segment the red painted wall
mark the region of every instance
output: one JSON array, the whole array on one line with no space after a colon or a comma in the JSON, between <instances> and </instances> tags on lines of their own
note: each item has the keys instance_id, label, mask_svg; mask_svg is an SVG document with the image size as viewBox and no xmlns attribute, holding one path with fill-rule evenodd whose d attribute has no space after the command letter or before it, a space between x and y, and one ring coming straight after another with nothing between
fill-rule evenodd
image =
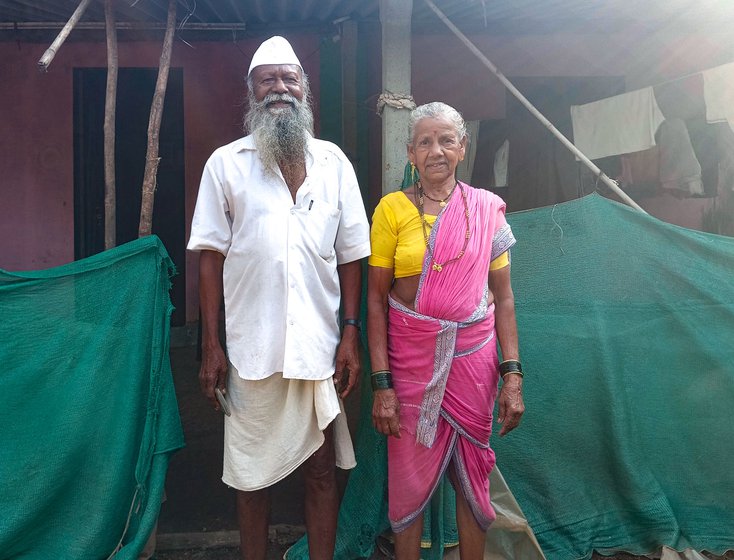
<instances>
[{"instance_id":1,"label":"red painted wall","mask_svg":"<svg viewBox=\"0 0 734 560\"><path fill-rule=\"evenodd\" d=\"M0 43L0 244L0 267L9 270L42 269L72 261L74 257L73 166L73 69L79 67L106 67L106 51L104 43L69 42L60 49L48 72L44 75L37 71L37 61L49 45L33 43ZM240 136L245 96L244 78L250 59L260 39L232 42L197 43L193 49L180 41L175 43L171 66L183 68L184 78L186 228L187 240L200 177L205 161L214 149ZM121 42L119 46L119 63L121 67L158 67L161 42ZM314 98L318 100L319 90L318 36L290 37L297 53L306 53L301 61L309 75ZM196 303L197 255L187 257L187 302ZM188 320L196 320L198 311L196 305L188 305Z\"/></svg>"},{"instance_id":2,"label":"red painted wall","mask_svg":"<svg viewBox=\"0 0 734 560\"><path fill-rule=\"evenodd\" d=\"M52 74L40 75L35 64L45 48L35 45L0 44L0 121L2 129L0 142L0 267L10 269L24 269L41 268L61 264L73 259L73 187L71 182L73 163L71 128L72 124L71 67L59 65Z\"/></svg>"}]
</instances>

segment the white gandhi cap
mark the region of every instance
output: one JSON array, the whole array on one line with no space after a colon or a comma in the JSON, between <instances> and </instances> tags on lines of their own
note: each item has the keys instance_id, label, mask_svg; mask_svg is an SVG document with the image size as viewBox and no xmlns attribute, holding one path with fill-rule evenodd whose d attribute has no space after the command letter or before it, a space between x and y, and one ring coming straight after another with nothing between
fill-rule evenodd
<instances>
[{"instance_id":1,"label":"white gandhi cap","mask_svg":"<svg viewBox=\"0 0 734 560\"><path fill-rule=\"evenodd\" d=\"M280 65L289 64L296 65L302 68L301 64L289 42L284 38L280 36L273 36L260 45L254 54L248 72L248 76L255 67L263 65Z\"/></svg>"}]
</instances>

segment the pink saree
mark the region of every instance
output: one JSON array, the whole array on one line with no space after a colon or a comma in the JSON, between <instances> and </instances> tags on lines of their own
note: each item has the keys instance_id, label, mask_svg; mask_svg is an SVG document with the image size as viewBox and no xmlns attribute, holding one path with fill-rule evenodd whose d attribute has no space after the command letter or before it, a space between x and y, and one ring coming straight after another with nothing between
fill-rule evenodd
<instances>
[{"instance_id":1,"label":"pink saree","mask_svg":"<svg viewBox=\"0 0 734 560\"><path fill-rule=\"evenodd\" d=\"M388 320L388 352L395 388L400 404L401 439L388 438L388 465L389 517L393 530L398 532L409 526L423 511L452 459L461 488L479 525L486 530L496 516L489 500L489 474L496 461L489 444L492 422L492 411L498 384L498 361L494 327L494 305L489 303L488 274L490 261L514 245L514 238L504 216L505 203L494 194L461 183L438 217L431 232L413 312L390 297ZM435 263L445 263L456 256L464 246L466 226L465 209L461 196L466 193L471 235L463 257L436 270Z\"/></svg>"}]
</instances>

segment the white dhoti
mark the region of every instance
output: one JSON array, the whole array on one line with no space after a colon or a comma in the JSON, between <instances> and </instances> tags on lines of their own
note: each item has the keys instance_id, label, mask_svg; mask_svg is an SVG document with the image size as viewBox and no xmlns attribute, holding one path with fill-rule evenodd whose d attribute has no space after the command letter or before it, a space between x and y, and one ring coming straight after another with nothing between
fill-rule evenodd
<instances>
[{"instance_id":1,"label":"white dhoti","mask_svg":"<svg viewBox=\"0 0 734 560\"><path fill-rule=\"evenodd\" d=\"M284 379L280 372L262 380L252 381L242 379L231 364L226 395L231 408L231 416L225 418L223 483L238 490L253 491L270 486L288 476L321 447L325 440L323 430L334 421L333 432L337 466L346 469L353 468L356 464L352 443L341 401L336 392L332 378L320 381Z\"/></svg>"}]
</instances>

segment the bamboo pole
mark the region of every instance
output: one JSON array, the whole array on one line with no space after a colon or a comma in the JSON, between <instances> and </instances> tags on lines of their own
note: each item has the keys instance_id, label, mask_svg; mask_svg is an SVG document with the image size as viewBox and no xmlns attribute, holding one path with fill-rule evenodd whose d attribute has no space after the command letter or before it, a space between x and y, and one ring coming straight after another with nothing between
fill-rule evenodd
<instances>
[{"instance_id":1,"label":"bamboo pole","mask_svg":"<svg viewBox=\"0 0 734 560\"><path fill-rule=\"evenodd\" d=\"M116 247L116 194L115 161L116 103L118 72L118 51L113 0L105 0L105 14L107 49L107 75L104 122L104 158L105 194L104 198L105 220L104 235L105 249Z\"/></svg>"},{"instance_id":2,"label":"bamboo pole","mask_svg":"<svg viewBox=\"0 0 734 560\"><path fill-rule=\"evenodd\" d=\"M64 42L74 27L78 22L86 10L91 0L82 0L68 21L51 45L45 52L38 62L39 70L46 72L48 68L55 56L58 50Z\"/></svg>"},{"instance_id":3,"label":"bamboo pole","mask_svg":"<svg viewBox=\"0 0 734 560\"><path fill-rule=\"evenodd\" d=\"M582 162L592 171L597 178L605 184L625 202L632 207L644 213L647 213L613 181L605 174L571 142L540 112L530 102L466 36L455 26L431 0L425 0L428 6L467 47L536 118Z\"/></svg>"},{"instance_id":4,"label":"bamboo pole","mask_svg":"<svg viewBox=\"0 0 734 560\"><path fill-rule=\"evenodd\" d=\"M141 208L138 237L143 237L151 234L157 171L159 162L159 137L161 121L170 65L176 18L176 0L169 0L166 30L160 59L158 76L151 106L148 130L148 142L142 192Z\"/></svg>"}]
</instances>

